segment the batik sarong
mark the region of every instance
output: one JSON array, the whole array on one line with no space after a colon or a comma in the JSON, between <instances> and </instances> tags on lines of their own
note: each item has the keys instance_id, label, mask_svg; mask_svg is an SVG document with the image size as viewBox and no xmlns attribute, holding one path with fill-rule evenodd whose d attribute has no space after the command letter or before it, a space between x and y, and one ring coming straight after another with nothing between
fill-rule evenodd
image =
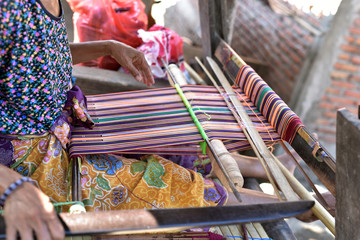
<instances>
[{"instance_id":1,"label":"batik sarong","mask_svg":"<svg viewBox=\"0 0 360 240\"><path fill-rule=\"evenodd\" d=\"M83 202L88 211L101 210L153 208L194 207L222 205L226 199L226 195L222 187L211 180L205 178L199 173L185 168L157 155L151 155L143 156L140 160L114 155L91 155L83 156L81 168L81 181ZM22 140L13 140L14 154L14 162L11 167L21 174L32 178L37 186L55 202L66 202L68 198L68 188L71 180L68 176L69 164L68 156L59 139L53 133L45 136Z\"/></svg>"}]
</instances>

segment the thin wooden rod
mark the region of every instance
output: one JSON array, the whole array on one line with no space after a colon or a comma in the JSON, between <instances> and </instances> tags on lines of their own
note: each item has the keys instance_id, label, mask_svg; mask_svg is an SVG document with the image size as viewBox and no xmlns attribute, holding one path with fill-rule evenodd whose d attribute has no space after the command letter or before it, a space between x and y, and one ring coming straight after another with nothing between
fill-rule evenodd
<instances>
[{"instance_id":1,"label":"thin wooden rod","mask_svg":"<svg viewBox=\"0 0 360 240\"><path fill-rule=\"evenodd\" d=\"M284 167L282 163L274 156L274 159L276 163L284 174L285 176L291 184L293 188L302 199L307 200L311 200L315 202L315 206L311 209L315 215L319 218L319 220L323 222L326 227L335 235L335 220L334 218L307 190L289 171L286 167Z\"/></svg>"},{"instance_id":2,"label":"thin wooden rod","mask_svg":"<svg viewBox=\"0 0 360 240\"><path fill-rule=\"evenodd\" d=\"M296 164L298 168L304 177L307 182L315 193L321 203L325 208L329 209L329 207L326 201L323 197L321 193L319 192L317 188L311 180L307 173L305 171L297 160L296 160L294 156L288 148L284 143L285 142L281 141L281 145L282 147L292 159Z\"/></svg>"}]
</instances>

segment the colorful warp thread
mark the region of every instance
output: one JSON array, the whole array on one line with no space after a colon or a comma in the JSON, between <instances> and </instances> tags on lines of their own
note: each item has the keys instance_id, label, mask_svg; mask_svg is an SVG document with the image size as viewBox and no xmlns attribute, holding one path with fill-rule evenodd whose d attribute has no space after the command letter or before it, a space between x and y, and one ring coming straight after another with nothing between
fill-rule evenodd
<instances>
[{"instance_id":1,"label":"colorful warp thread","mask_svg":"<svg viewBox=\"0 0 360 240\"><path fill-rule=\"evenodd\" d=\"M240 68L236 80L236 85L242 89L246 95L250 97L251 102L254 103L256 107L268 121L271 125L280 135L282 139L290 143L292 142L298 130L304 126L299 118L286 104L264 81L250 66L245 65Z\"/></svg>"},{"instance_id":2,"label":"colorful warp thread","mask_svg":"<svg viewBox=\"0 0 360 240\"><path fill-rule=\"evenodd\" d=\"M87 99L88 111L95 123L95 127L91 130L78 127L72 133L70 152L71 156L80 156L86 154L113 153L174 154L178 155L189 154L202 154L198 143L203 140L178 94L174 88L155 89L90 96ZM210 139L221 139L229 151L248 149L250 146L242 130L226 105L222 97L213 86L182 86L185 95L191 104L196 115ZM280 136L267 121L241 89L236 90L241 95L241 99L246 101L245 108L264 141L269 144L280 140Z\"/></svg>"}]
</instances>

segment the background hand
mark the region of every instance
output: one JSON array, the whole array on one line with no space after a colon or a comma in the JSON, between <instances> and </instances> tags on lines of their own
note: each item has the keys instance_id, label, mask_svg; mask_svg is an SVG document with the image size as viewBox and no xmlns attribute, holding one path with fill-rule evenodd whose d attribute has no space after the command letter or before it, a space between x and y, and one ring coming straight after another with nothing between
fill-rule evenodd
<instances>
[{"instance_id":1,"label":"background hand","mask_svg":"<svg viewBox=\"0 0 360 240\"><path fill-rule=\"evenodd\" d=\"M117 60L120 65L128 70L134 76L136 80L140 82L140 81L144 82L148 87L155 83L149 66L145 58L143 53L127 45L117 41L112 41L110 47L110 52L112 57Z\"/></svg>"}]
</instances>

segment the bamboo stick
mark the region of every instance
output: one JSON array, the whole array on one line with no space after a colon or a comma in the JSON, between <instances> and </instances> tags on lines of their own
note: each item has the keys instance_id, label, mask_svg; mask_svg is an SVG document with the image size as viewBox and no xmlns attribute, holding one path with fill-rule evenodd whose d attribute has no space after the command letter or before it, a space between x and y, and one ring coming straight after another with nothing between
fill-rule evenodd
<instances>
[{"instance_id":1,"label":"bamboo stick","mask_svg":"<svg viewBox=\"0 0 360 240\"><path fill-rule=\"evenodd\" d=\"M174 64L169 64L168 68L176 79L177 83L181 86L187 85L188 84L185 78L185 77L179 68ZM173 81L169 81L170 85L174 87L174 83ZM172 77L168 76L168 79L172 79L170 78ZM169 75L170 73L167 74Z\"/></svg>"},{"instance_id":2,"label":"bamboo stick","mask_svg":"<svg viewBox=\"0 0 360 240\"><path fill-rule=\"evenodd\" d=\"M281 141L281 146L292 159L295 163L297 167L300 171L304 177L306 181L310 186L313 190L318 198L320 203L326 208L329 209L329 207L326 201L323 197L321 193L319 192L317 188L311 180L307 173L305 171L300 164L296 159L292 152L290 151L283 141Z\"/></svg>"},{"instance_id":3,"label":"bamboo stick","mask_svg":"<svg viewBox=\"0 0 360 240\"><path fill-rule=\"evenodd\" d=\"M312 209L313 213L318 217L320 221L322 221L327 228L335 235L335 219L307 190L282 164L275 156L274 158L276 163L280 168L283 173L288 180L295 191L302 199L307 200L311 200L315 202L315 204L313 208Z\"/></svg>"},{"instance_id":4,"label":"bamboo stick","mask_svg":"<svg viewBox=\"0 0 360 240\"><path fill-rule=\"evenodd\" d=\"M210 229L209 231L220 235L224 236L224 235L219 226L215 226L211 228Z\"/></svg>"},{"instance_id":5,"label":"bamboo stick","mask_svg":"<svg viewBox=\"0 0 360 240\"><path fill-rule=\"evenodd\" d=\"M259 223L252 223L254 227L260 236L261 239L268 239L269 237L262 225Z\"/></svg>"},{"instance_id":6,"label":"bamboo stick","mask_svg":"<svg viewBox=\"0 0 360 240\"><path fill-rule=\"evenodd\" d=\"M246 228L248 231L251 238L259 239L260 237L260 236L253 225L250 223L246 224L245 223Z\"/></svg>"},{"instance_id":7,"label":"bamboo stick","mask_svg":"<svg viewBox=\"0 0 360 240\"><path fill-rule=\"evenodd\" d=\"M227 239L232 239L234 238L228 236L232 236L231 232L228 226L221 226L219 227L221 231L226 238Z\"/></svg>"},{"instance_id":8,"label":"bamboo stick","mask_svg":"<svg viewBox=\"0 0 360 240\"><path fill-rule=\"evenodd\" d=\"M229 225L229 229L231 232L231 236L235 236L234 237L236 240L236 236L240 236L243 237L242 233L240 232L238 227L235 225Z\"/></svg>"},{"instance_id":9,"label":"bamboo stick","mask_svg":"<svg viewBox=\"0 0 360 240\"><path fill-rule=\"evenodd\" d=\"M185 68L189 73L190 75L198 85L207 85L206 83L192 67L186 62L184 62Z\"/></svg>"}]
</instances>

